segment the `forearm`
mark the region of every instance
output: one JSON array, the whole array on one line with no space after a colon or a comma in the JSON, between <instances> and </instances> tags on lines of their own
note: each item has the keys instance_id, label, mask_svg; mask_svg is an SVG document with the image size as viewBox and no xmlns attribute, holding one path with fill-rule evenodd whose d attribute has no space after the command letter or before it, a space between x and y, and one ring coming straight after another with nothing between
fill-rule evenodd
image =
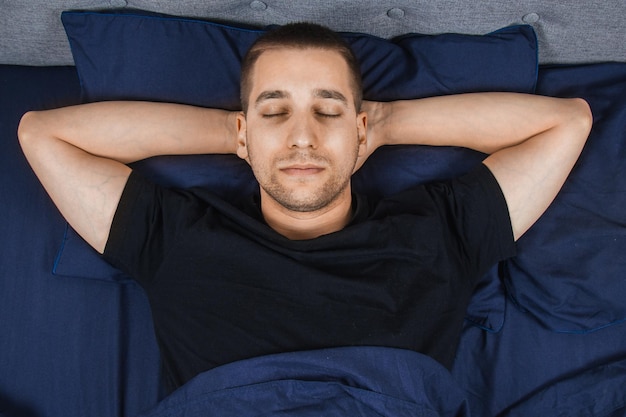
<instances>
[{"instance_id":1,"label":"forearm","mask_svg":"<svg viewBox=\"0 0 626 417\"><path fill-rule=\"evenodd\" d=\"M40 112L33 112L25 115L20 126L20 131L37 141L46 140L61 140L93 155L125 163L132 162L152 156L170 154L235 153L235 114L226 111L163 103L135 102L101 102Z\"/></svg>"},{"instance_id":2,"label":"forearm","mask_svg":"<svg viewBox=\"0 0 626 417\"><path fill-rule=\"evenodd\" d=\"M491 154L499 150L520 144L528 139L568 121L576 107L575 100L569 100L525 94L499 93L478 93L385 103L372 103L369 108L373 112L370 118L371 130L377 141L376 146L400 144L416 144L438 146L460 146Z\"/></svg>"}]
</instances>

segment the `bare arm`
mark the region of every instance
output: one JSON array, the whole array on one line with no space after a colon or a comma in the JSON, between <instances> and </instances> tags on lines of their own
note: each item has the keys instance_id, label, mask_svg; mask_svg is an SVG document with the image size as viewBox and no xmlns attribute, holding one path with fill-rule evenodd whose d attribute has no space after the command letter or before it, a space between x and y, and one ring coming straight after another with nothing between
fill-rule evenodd
<instances>
[{"instance_id":1,"label":"bare arm","mask_svg":"<svg viewBox=\"0 0 626 417\"><path fill-rule=\"evenodd\" d=\"M125 164L152 156L170 154L235 153L235 113L172 104L137 102L103 102L39 112L30 112L24 115L19 127L18 134L23 151L36 174L65 218L80 235L100 253L104 251L114 213L131 170Z\"/></svg>"},{"instance_id":2,"label":"bare arm","mask_svg":"<svg viewBox=\"0 0 626 417\"><path fill-rule=\"evenodd\" d=\"M532 95L504 93L479 93L386 103L366 103L365 109L370 115L369 120L370 126L368 144L372 149L388 144L418 144L438 146L462 146L490 154L484 162L496 177L504 193L508 205L515 238L519 238L539 218L556 196L581 153L591 128L592 119L589 107L585 101L578 99L562 99Z\"/></svg>"}]
</instances>

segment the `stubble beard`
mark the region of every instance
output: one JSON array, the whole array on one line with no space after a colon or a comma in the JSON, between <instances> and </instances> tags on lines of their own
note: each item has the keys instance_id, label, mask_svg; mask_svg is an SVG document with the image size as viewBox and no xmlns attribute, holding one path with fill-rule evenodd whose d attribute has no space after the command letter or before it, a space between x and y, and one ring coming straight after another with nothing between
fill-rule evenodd
<instances>
[{"instance_id":1,"label":"stubble beard","mask_svg":"<svg viewBox=\"0 0 626 417\"><path fill-rule=\"evenodd\" d=\"M267 169L267 167L256 167L252 164L254 172L260 186L270 198L289 211L301 213L309 213L319 211L332 205L345 191L350 184L352 172L356 163L358 149L353 155L347 156L354 160L354 165L349 169L345 169L340 172L334 172L330 178L321 185L305 194L299 196L297 191L282 183L279 179L279 174L273 169ZM312 151L295 150L289 155L272 161L272 167L281 166L292 163L298 163L302 164L313 163L331 170L332 166L329 159ZM252 155L249 160L253 161ZM303 179L303 183L308 180Z\"/></svg>"}]
</instances>

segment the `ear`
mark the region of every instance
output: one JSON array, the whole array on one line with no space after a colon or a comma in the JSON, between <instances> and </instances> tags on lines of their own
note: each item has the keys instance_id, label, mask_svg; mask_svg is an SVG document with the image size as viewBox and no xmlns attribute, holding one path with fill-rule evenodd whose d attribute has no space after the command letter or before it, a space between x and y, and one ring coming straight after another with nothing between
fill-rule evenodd
<instances>
[{"instance_id":1,"label":"ear","mask_svg":"<svg viewBox=\"0 0 626 417\"><path fill-rule=\"evenodd\" d=\"M242 159L248 161L247 138L247 122L245 116L243 112L239 112L237 115L237 155Z\"/></svg>"},{"instance_id":2,"label":"ear","mask_svg":"<svg viewBox=\"0 0 626 417\"><path fill-rule=\"evenodd\" d=\"M358 155L356 163L354 169L353 173L360 169L369 156L375 149L375 147L368 144L367 129L367 113L362 112L357 115L357 129L358 151Z\"/></svg>"},{"instance_id":3,"label":"ear","mask_svg":"<svg viewBox=\"0 0 626 417\"><path fill-rule=\"evenodd\" d=\"M367 145L367 112L360 112L357 116L357 135L359 146L358 157L367 156L368 143Z\"/></svg>"}]
</instances>

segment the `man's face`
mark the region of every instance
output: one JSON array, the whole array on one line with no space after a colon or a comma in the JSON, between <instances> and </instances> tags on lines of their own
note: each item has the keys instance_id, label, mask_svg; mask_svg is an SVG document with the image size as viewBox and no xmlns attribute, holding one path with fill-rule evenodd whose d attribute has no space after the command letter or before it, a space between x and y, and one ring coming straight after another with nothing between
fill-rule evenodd
<instances>
[{"instance_id":1,"label":"man's face","mask_svg":"<svg viewBox=\"0 0 626 417\"><path fill-rule=\"evenodd\" d=\"M262 199L269 198L290 211L303 212L314 212L331 206L341 199L351 198L350 181L358 155L365 152L366 115L356 113L347 65L340 53L319 49L271 49L261 54L251 74L252 84L247 115L240 115L238 122L239 142L238 155L249 162L260 185Z\"/></svg>"}]
</instances>

